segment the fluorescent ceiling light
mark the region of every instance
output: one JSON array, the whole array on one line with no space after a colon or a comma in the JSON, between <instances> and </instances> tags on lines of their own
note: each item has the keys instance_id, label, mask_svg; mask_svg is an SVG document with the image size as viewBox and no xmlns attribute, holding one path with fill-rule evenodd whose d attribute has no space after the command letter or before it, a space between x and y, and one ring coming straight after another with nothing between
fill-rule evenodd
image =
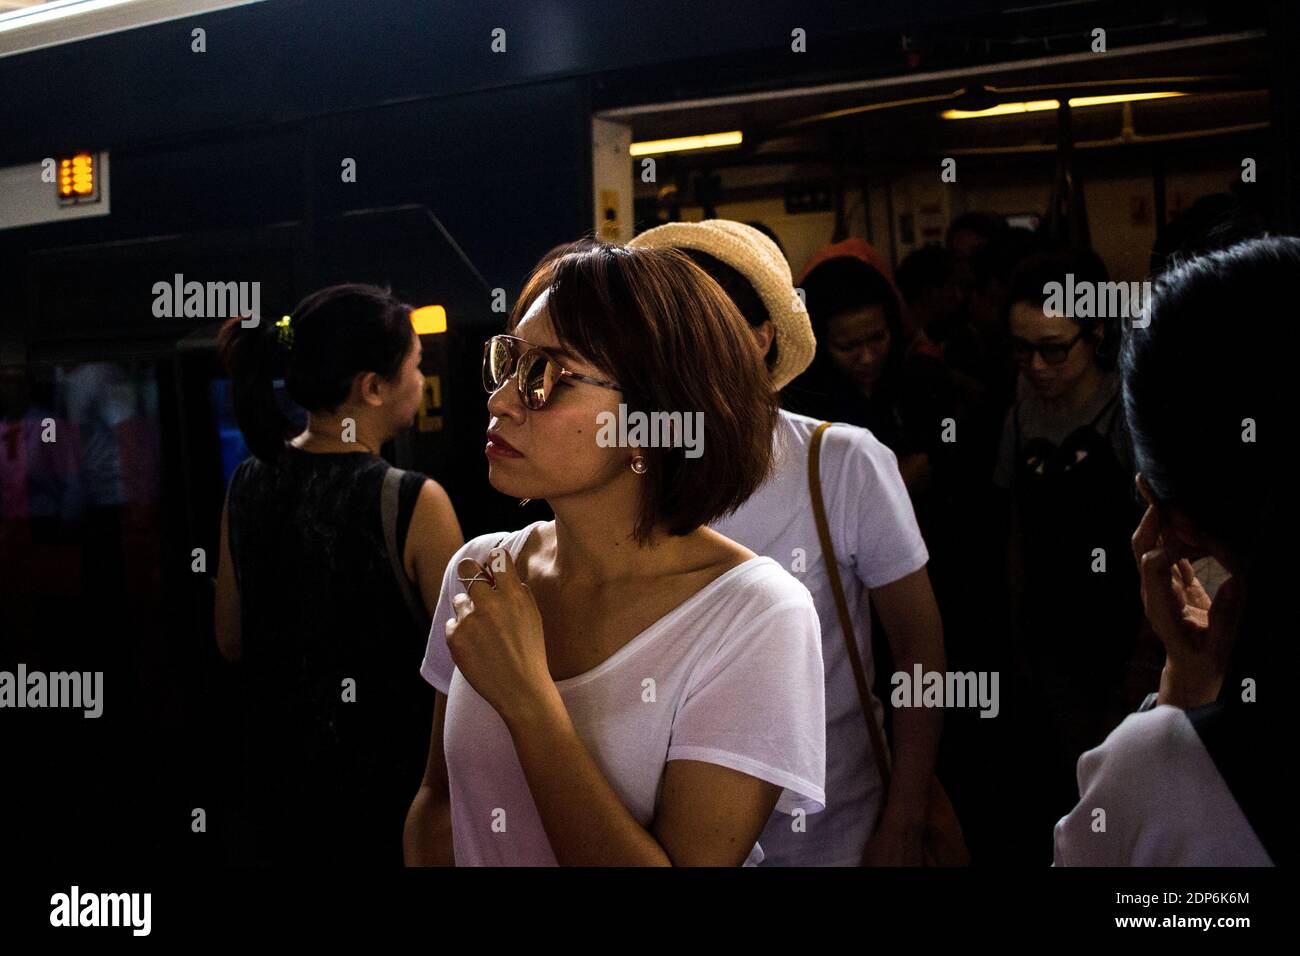
<instances>
[{"instance_id":1,"label":"fluorescent ceiling light","mask_svg":"<svg viewBox=\"0 0 1300 956\"><path fill-rule=\"evenodd\" d=\"M56 20L85 14L123 4L138 2L138 0L55 0L51 2L29 6L0 14L0 32L5 32Z\"/></svg>"},{"instance_id":2,"label":"fluorescent ceiling light","mask_svg":"<svg viewBox=\"0 0 1300 956\"><path fill-rule=\"evenodd\" d=\"M15 54L118 32L156 23L185 18L213 11L262 1L258 0L53 0L0 12L0 56Z\"/></svg>"},{"instance_id":3,"label":"fluorescent ceiling light","mask_svg":"<svg viewBox=\"0 0 1300 956\"><path fill-rule=\"evenodd\" d=\"M1059 100L1049 100L1003 103L987 109L974 111L950 109L942 112L941 116L945 119L966 119L1025 113L1058 109L1060 105ZM1149 93L1120 94L1069 98L1068 104L1072 108L1085 107L1182 96L1187 94L1179 92L1153 92Z\"/></svg>"},{"instance_id":4,"label":"fluorescent ceiling light","mask_svg":"<svg viewBox=\"0 0 1300 956\"><path fill-rule=\"evenodd\" d=\"M634 156L681 151L707 149L739 145L743 139L741 130L728 132L682 137L662 140L635 142L630 145L630 155Z\"/></svg>"}]
</instances>

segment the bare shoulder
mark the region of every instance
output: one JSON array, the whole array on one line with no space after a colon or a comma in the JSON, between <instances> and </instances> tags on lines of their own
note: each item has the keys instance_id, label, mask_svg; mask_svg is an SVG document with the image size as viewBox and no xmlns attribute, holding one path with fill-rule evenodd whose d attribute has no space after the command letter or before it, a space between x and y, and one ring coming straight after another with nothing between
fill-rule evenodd
<instances>
[{"instance_id":1,"label":"bare shoulder","mask_svg":"<svg viewBox=\"0 0 1300 956\"><path fill-rule=\"evenodd\" d=\"M440 573L449 555L464 543L463 535L451 500L441 485L432 479L426 479L421 486L412 515L404 550L404 566L409 576L414 579L423 565Z\"/></svg>"},{"instance_id":2,"label":"bare shoulder","mask_svg":"<svg viewBox=\"0 0 1300 956\"><path fill-rule=\"evenodd\" d=\"M704 526L701 530L701 542L700 555L702 564L714 567L720 575L758 556L748 548L710 528Z\"/></svg>"},{"instance_id":3,"label":"bare shoulder","mask_svg":"<svg viewBox=\"0 0 1300 956\"><path fill-rule=\"evenodd\" d=\"M537 585L542 570L554 559L556 534L554 519L540 523L525 539L515 557L515 565L522 581L527 585L530 581Z\"/></svg>"},{"instance_id":4,"label":"bare shoulder","mask_svg":"<svg viewBox=\"0 0 1300 956\"><path fill-rule=\"evenodd\" d=\"M421 486L417 502L417 511L423 507L426 511L452 507L450 499L445 490L438 482L427 477Z\"/></svg>"},{"instance_id":5,"label":"bare shoulder","mask_svg":"<svg viewBox=\"0 0 1300 956\"><path fill-rule=\"evenodd\" d=\"M426 479L421 486L415 505L411 520L411 529L418 536L434 535L441 538L453 525L458 533L459 527L453 504L446 492L440 484L432 479Z\"/></svg>"}]
</instances>

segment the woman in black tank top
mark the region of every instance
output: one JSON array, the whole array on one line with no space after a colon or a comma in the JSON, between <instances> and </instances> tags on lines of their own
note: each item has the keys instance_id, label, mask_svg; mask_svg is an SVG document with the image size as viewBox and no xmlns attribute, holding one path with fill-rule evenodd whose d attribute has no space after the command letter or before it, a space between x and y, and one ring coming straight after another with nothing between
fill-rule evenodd
<instances>
[{"instance_id":1,"label":"woman in black tank top","mask_svg":"<svg viewBox=\"0 0 1300 956\"><path fill-rule=\"evenodd\" d=\"M406 307L381 288L341 285L317 292L279 323L245 328L234 318L222 329L221 353L232 376L236 414L252 454L231 476L223 525L216 625L222 655L240 664L240 767L235 793L231 832L233 858L240 863L300 864L308 860L400 864L403 819L422 777L435 698L417 672L446 562L463 541L454 513L442 490L418 472L395 473L388 516L382 505L389 465L378 453L382 444L411 426L422 393L421 348ZM282 373L292 399L310 412L307 428L298 436L276 403L272 381Z\"/></svg>"}]
</instances>

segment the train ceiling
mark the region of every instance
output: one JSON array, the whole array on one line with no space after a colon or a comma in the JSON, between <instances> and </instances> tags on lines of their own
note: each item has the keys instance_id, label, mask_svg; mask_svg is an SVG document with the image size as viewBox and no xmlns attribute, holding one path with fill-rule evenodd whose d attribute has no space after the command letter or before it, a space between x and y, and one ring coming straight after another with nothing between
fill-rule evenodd
<instances>
[{"instance_id":1,"label":"train ceiling","mask_svg":"<svg viewBox=\"0 0 1300 956\"><path fill-rule=\"evenodd\" d=\"M664 155L669 165L688 168L774 163L837 151L861 159L1055 148L1059 122L1054 110L955 121L942 118L944 110L980 110L1002 103L1174 91L1184 96L1072 109L1072 138L1081 149L1211 135L1265 127L1269 119L1266 35L1260 30L1235 34L1141 45L1105 53L1050 56L987 67L937 71L870 80L611 109L597 115L632 126L634 140L641 141L741 129L745 143L733 149Z\"/></svg>"}]
</instances>

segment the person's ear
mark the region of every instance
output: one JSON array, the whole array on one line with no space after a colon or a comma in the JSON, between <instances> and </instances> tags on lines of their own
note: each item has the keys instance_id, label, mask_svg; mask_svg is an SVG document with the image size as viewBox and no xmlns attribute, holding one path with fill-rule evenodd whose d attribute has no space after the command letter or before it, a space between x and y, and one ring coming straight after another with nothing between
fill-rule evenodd
<instances>
[{"instance_id":1,"label":"person's ear","mask_svg":"<svg viewBox=\"0 0 1300 956\"><path fill-rule=\"evenodd\" d=\"M775 328L770 319L757 326L751 326L750 330L753 336L761 358L765 361L770 351L771 344L775 338Z\"/></svg>"},{"instance_id":2,"label":"person's ear","mask_svg":"<svg viewBox=\"0 0 1300 956\"><path fill-rule=\"evenodd\" d=\"M1155 506L1156 503L1153 495L1143 475L1138 471L1135 481L1138 491L1144 501L1149 505Z\"/></svg>"},{"instance_id":3,"label":"person's ear","mask_svg":"<svg viewBox=\"0 0 1300 956\"><path fill-rule=\"evenodd\" d=\"M1166 550L1175 561L1185 558L1194 561L1213 553L1210 543L1200 534L1187 516L1176 507L1167 507L1163 510L1162 525L1162 535Z\"/></svg>"},{"instance_id":4,"label":"person's ear","mask_svg":"<svg viewBox=\"0 0 1300 956\"><path fill-rule=\"evenodd\" d=\"M1158 503L1143 475L1139 472L1135 478L1138 491L1145 502L1156 509L1160 530L1160 536L1163 546L1175 561L1184 558L1194 561L1211 553L1208 545L1185 514L1176 508Z\"/></svg>"},{"instance_id":5,"label":"person's ear","mask_svg":"<svg viewBox=\"0 0 1300 956\"><path fill-rule=\"evenodd\" d=\"M382 389L383 383L381 376L372 371L365 371L358 374L354 381L354 389L358 399L366 404L377 407L383 403L383 393Z\"/></svg>"}]
</instances>

